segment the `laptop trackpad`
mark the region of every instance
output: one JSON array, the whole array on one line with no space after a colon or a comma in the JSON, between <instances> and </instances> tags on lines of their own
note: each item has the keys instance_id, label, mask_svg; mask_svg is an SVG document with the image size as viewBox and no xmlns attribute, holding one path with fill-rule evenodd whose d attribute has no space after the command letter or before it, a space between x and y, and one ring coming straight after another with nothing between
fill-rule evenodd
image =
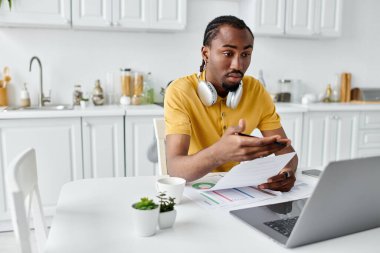
<instances>
[{"instance_id":1,"label":"laptop trackpad","mask_svg":"<svg viewBox=\"0 0 380 253\"><path fill-rule=\"evenodd\" d=\"M291 230L295 223L297 218L300 214L305 204L307 199L306 198L298 200L263 206L230 211L231 214L242 220L250 225L256 229L266 234L281 243L285 244L287 240L290 235Z\"/></svg>"}]
</instances>

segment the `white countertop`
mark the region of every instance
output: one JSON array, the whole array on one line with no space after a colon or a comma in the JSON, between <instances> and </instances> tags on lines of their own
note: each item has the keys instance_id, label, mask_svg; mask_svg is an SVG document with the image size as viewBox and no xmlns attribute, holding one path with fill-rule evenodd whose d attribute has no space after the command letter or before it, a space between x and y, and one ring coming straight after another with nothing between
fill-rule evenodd
<instances>
[{"instance_id":1,"label":"white countertop","mask_svg":"<svg viewBox=\"0 0 380 253\"><path fill-rule=\"evenodd\" d=\"M109 116L122 116L126 115L139 116L147 115L158 116L163 116L163 108L154 104L149 105L129 106L114 105L96 106L90 106L84 109L78 106L71 110L16 110L2 111L0 108L0 119L37 118L50 118L73 117L86 117Z\"/></svg>"},{"instance_id":2,"label":"white countertop","mask_svg":"<svg viewBox=\"0 0 380 253\"><path fill-rule=\"evenodd\" d=\"M0 119L37 118L49 118L72 117L85 117L108 116L145 116L149 115L154 116L163 116L164 112L161 106L153 104L141 105L136 106L132 105L126 106L116 105L94 106L90 106L84 109L80 107L76 107L72 110L16 110L2 111L3 108L0 107ZM380 104L362 104L340 103L318 103L305 105L290 103L276 103L276 108L278 113L298 113L318 111L380 111Z\"/></svg>"}]
</instances>

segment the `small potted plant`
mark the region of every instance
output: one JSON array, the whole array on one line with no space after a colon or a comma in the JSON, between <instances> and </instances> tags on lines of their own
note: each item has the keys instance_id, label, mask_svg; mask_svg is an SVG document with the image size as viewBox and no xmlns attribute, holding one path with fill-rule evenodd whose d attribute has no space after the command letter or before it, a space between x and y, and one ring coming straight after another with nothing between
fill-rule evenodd
<instances>
[{"instance_id":1,"label":"small potted plant","mask_svg":"<svg viewBox=\"0 0 380 253\"><path fill-rule=\"evenodd\" d=\"M174 208L175 203L174 200L176 198L168 197L164 192L160 192L158 196L160 207L160 212L158 221L159 227L160 229L164 229L169 228L173 226L176 218L176 211Z\"/></svg>"},{"instance_id":2,"label":"small potted plant","mask_svg":"<svg viewBox=\"0 0 380 253\"><path fill-rule=\"evenodd\" d=\"M159 210L159 205L152 200L147 197L142 197L140 201L132 205L134 212L134 218L133 220L135 228L136 233L141 236L153 236L156 232L158 220Z\"/></svg>"}]
</instances>

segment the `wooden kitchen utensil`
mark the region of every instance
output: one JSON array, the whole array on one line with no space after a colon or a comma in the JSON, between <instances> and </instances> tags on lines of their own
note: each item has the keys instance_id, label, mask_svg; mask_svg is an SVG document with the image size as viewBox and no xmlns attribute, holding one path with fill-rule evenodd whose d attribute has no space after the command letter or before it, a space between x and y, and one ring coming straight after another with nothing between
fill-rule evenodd
<instances>
[{"instance_id":1,"label":"wooden kitchen utensil","mask_svg":"<svg viewBox=\"0 0 380 253\"><path fill-rule=\"evenodd\" d=\"M346 102L350 102L351 99L350 94L351 96L350 90L351 92L351 77L352 77L351 73L346 73Z\"/></svg>"},{"instance_id":2,"label":"wooden kitchen utensil","mask_svg":"<svg viewBox=\"0 0 380 253\"><path fill-rule=\"evenodd\" d=\"M341 91L340 102L346 102L346 92L347 94L346 85L346 73L342 73L341 76Z\"/></svg>"},{"instance_id":3,"label":"wooden kitchen utensil","mask_svg":"<svg viewBox=\"0 0 380 253\"><path fill-rule=\"evenodd\" d=\"M7 88L1 87L0 90L0 106L8 106L7 90Z\"/></svg>"}]
</instances>

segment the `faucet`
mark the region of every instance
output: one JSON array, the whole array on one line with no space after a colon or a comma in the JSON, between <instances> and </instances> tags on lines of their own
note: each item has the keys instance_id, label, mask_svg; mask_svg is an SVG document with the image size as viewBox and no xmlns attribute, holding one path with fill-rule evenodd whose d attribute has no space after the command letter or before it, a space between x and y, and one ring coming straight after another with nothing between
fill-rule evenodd
<instances>
[{"instance_id":1,"label":"faucet","mask_svg":"<svg viewBox=\"0 0 380 253\"><path fill-rule=\"evenodd\" d=\"M46 102L50 102L50 90L49 92L49 96L46 96L45 98L43 91L43 82L42 65L40 60L37 56L33 56L30 61L30 65L29 70L31 73L32 64L35 59L38 63L40 70L40 84L39 101L39 107L40 107L44 106Z\"/></svg>"}]
</instances>

